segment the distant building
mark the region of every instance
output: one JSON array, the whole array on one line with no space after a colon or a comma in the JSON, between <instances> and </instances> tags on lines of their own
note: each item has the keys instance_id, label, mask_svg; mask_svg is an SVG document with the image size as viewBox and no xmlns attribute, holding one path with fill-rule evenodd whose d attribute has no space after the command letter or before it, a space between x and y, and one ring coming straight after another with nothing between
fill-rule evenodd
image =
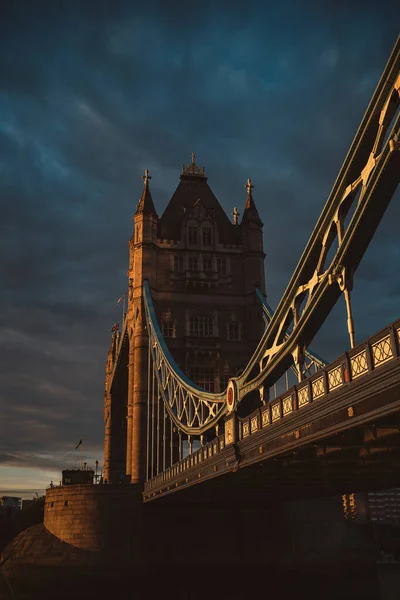
<instances>
[{"instance_id":1,"label":"distant building","mask_svg":"<svg viewBox=\"0 0 400 600\"><path fill-rule=\"evenodd\" d=\"M400 525L400 488L389 489L364 493L348 494L342 495L343 509L346 520L352 520L360 522L373 522L381 524L393 524Z\"/></svg>"},{"instance_id":2,"label":"distant building","mask_svg":"<svg viewBox=\"0 0 400 600\"><path fill-rule=\"evenodd\" d=\"M0 506L4 508L4 509L11 508L16 510L20 510L22 506L22 498L20 497L8 496L0 496Z\"/></svg>"},{"instance_id":3,"label":"distant building","mask_svg":"<svg viewBox=\"0 0 400 600\"><path fill-rule=\"evenodd\" d=\"M368 493L368 505L371 522L394 524L400 524L400 488L394 488L392 489L382 490Z\"/></svg>"},{"instance_id":4,"label":"distant building","mask_svg":"<svg viewBox=\"0 0 400 600\"><path fill-rule=\"evenodd\" d=\"M35 502L35 500L33 499L26 499L22 500L22 510L26 509L27 508Z\"/></svg>"}]
</instances>

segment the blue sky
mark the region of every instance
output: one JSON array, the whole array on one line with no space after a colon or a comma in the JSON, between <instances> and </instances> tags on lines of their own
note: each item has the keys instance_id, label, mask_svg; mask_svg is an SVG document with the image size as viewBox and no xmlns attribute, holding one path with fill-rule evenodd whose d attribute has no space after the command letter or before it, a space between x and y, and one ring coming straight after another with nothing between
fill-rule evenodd
<instances>
[{"instance_id":1,"label":"blue sky","mask_svg":"<svg viewBox=\"0 0 400 600\"><path fill-rule=\"evenodd\" d=\"M322 208L399 33L397 2L320 1L267 3L209 2L25 2L14 0L0 8L0 195L2 206L0 233L2 293L0 297L0 491L43 489L50 480L58 481L61 469L80 461L75 446L83 436L85 461L102 463L104 368L111 327L121 314L114 304L125 290L132 219L141 190L143 169L148 168L152 177L150 190L160 215L178 184L181 165L189 162L193 150L198 164L206 169L209 184L230 216L234 205L244 206L246 179L252 177L254 197L264 224L268 302L276 307ZM357 341L361 341L399 316L400 280L398 273L400 198L397 192L358 271L353 296ZM315 351L331 361L348 347L344 306L341 301L313 342Z\"/></svg>"}]
</instances>

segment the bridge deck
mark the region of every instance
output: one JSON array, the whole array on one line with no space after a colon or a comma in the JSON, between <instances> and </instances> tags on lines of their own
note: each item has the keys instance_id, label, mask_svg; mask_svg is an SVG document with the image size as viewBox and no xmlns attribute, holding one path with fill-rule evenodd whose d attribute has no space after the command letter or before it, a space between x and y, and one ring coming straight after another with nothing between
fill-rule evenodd
<instances>
[{"instance_id":1,"label":"bridge deck","mask_svg":"<svg viewBox=\"0 0 400 600\"><path fill-rule=\"evenodd\" d=\"M262 503L267 499L315 496L400 485L400 362L399 358L400 324L398 320L275 400L258 409L244 419L238 419L234 413L226 420L224 434L146 483L143 497L144 503L168 497L168 502L209 501L228 501L234 492L244 499L250 495L252 504L259 498Z\"/></svg>"}]
</instances>

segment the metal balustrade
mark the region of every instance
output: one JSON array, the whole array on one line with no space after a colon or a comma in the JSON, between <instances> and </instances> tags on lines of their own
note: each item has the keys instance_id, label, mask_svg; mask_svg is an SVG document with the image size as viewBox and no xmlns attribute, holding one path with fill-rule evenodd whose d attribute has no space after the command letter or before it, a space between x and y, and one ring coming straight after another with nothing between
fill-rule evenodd
<instances>
[{"instance_id":1,"label":"metal balustrade","mask_svg":"<svg viewBox=\"0 0 400 600\"><path fill-rule=\"evenodd\" d=\"M288 418L296 419L296 416L304 410L313 410L313 405L323 402L335 402L335 398L340 398L340 391L349 386L357 385L360 380L389 362L398 360L400 353L400 320L398 320L343 355L307 379L296 385L282 395L242 418L233 414L225 418L224 432L220 435L149 481L145 483L144 498L148 498L150 493L159 494L188 484L201 477L198 468L208 462L214 462L217 455L223 456L227 449L236 443L245 441L249 438L259 435L269 427L270 432L284 420ZM168 489L162 485L168 483Z\"/></svg>"}]
</instances>

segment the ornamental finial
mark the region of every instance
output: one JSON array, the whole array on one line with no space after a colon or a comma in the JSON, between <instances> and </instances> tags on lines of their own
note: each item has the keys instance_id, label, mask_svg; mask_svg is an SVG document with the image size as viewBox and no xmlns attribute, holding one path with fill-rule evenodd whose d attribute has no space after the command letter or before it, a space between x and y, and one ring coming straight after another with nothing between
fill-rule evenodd
<instances>
[{"instance_id":1,"label":"ornamental finial","mask_svg":"<svg viewBox=\"0 0 400 600\"><path fill-rule=\"evenodd\" d=\"M245 186L249 194L251 193L251 191L254 187L254 185L252 183L250 178L248 178L246 186Z\"/></svg>"},{"instance_id":2,"label":"ornamental finial","mask_svg":"<svg viewBox=\"0 0 400 600\"><path fill-rule=\"evenodd\" d=\"M147 168L144 173L146 173L141 177L143 178L145 187L147 187L148 183L151 178L151 175L150 177L149 172Z\"/></svg>"},{"instance_id":3,"label":"ornamental finial","mask_svg":"<svg viewBox=\"0 0 400 600\"><path fill-rule=\"evenodd\" d=\"M237 225L238 223L238 218L240 214L238 211L236 206L235 206L232 213L233 217L233 221L234 225Z\"/></svg>"},{"instance_id":4,"label":"ornamental finial","mask_svg":"<svg viewBox=\"0 0 400 600\"><path fill-rule=\"evenodd\" d=\"M191 162L193 166L195 163L195 154L193 151L191 154Z\"/></svg>"}]
</instances>

